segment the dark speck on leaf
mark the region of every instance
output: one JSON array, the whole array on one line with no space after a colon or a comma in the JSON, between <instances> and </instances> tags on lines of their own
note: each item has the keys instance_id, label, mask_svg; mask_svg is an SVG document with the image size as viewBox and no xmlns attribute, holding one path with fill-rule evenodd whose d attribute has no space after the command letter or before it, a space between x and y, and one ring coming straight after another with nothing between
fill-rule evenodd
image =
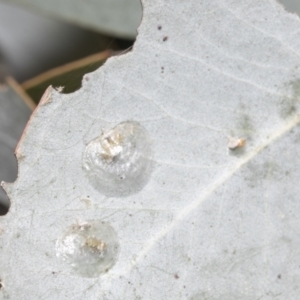
<instances>
[{"instance_id":1,"label":"dark speck on leaf","mask_svg":"<svg viewBox=\"0 0 300 300\"><path fill-rule=\"evenodd\" d=\"M157 29L160 30L162 29L162 26L160 25L158 25Z\"/></svg>"},{"instance_id":2,"label":"dark speck on leaf","mask_svg":"<svg viewBox=\"0 0 300 300\"><path fill-rule=\"evenodd\" d=\"M163 37L163 40L164 42L168 40L168 36L164 36L166 37Z\"/></svg>"}]
</instances>

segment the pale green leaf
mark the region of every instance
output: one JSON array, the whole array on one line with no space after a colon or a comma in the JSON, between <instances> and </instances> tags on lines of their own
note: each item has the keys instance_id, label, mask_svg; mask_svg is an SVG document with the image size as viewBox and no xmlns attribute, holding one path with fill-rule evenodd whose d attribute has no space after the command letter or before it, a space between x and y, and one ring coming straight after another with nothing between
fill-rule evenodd
<instances>
[{"instance_id":1,"label":"pale green leaf","mask_svg":"<svg viewBox=\"0 0 300 300\"><path fill-rule=\"evenodd\" d=\"M14 151L20 138L31 113L32 112L29 106L25 103L20 94L19 95L11 85L2 84L4 85L0 85L0 158L1 163L0 166L0 181L4 180L9 181L15 181L17 174L17 162L14 155ZM0 188L0 202L6 206L9 206L6 195L2 188Z\"/></svg>"},{"instance_id":2,"label":"pale green leaf","mask_svg":"<svg viewBox=\"0 0 300 300\"><path fill-rule=\"evenodd\" d=\"M106 33L117 37L126 38L134 38L137 33L137 28L140 23L142 10L140 0L70 0L0 0L0 1L15 4L19 4L29 9L39 11L43 13L55 16L74 23L80 25Z\"/></svg>"},{"instance_id":3,"label":"pale green leaf","mask_svg":"<svg viewBox=\"0 0 300 300\"><path fill-rule=\"evenodd\" d=\"M1 239L0 274L3 283L2 294L13 299L218 299L297 299L299 294L300 270L300 221L299 151L300 131L300 22L298 16L288 13L275 0L220 0L180 1L146 0L144 4L144 16L133 51L110 59L99 70L84 77L82 88L73 94L65 95L51 88L47 90L27 129L17 150L19 162L19 177L15 183L4 185L12 201L11 211L1 221L2 235ZM102 187L111 178L95 172L91 181L85 147L101 135L103 130L109 138L99 140L104 148L98 152L98 162L106 159L109 164L126 167L119 158L121 144L139 138L135 151L147 155L134 157L134 162L143 163L143 159L152 158L152 169L146 168L148 178L137 186L116 186L116 195ZM129 130L124 136L108 130L125 121L139 123L148 135L145 153L139 141L147 135L142 131ZM107 273L90 265L98 252L106 258ZM112 233L109 239L103 232L103 240L97 236L102 229ZM102 272L98 277L94 277L97 270ZM128 177L135 173L129 168ZM98 175L100 183L94 181Z\"/></svg>"}]
</instances>

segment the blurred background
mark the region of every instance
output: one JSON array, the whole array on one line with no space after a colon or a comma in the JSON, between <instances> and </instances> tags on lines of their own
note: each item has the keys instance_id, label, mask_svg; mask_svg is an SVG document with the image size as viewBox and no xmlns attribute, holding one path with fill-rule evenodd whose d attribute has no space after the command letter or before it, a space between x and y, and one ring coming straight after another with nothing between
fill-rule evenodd
<instances>
[{"instance_id":1,"label":"blurred background","mask_svg":"<svg viewBox=\"0 0 300 300\"><path fill-rule=\"evenodd\" d=\"M63 92L70 93L80 88L82 76L95 70L104 63L108 57L122 53L131 49L137 34L137 29L142 17L142 9L140 0L50 0L0 0L0 181L12 182L16 180L17 174L17 162L14 155L14 151L31 114L46 88L50 85L57 87L64 87ZM288 11L300 14L300 0L279 0ZM9 207L9 199L0 186L0 215L6 214Z\"/></svg>"}]
</instances>

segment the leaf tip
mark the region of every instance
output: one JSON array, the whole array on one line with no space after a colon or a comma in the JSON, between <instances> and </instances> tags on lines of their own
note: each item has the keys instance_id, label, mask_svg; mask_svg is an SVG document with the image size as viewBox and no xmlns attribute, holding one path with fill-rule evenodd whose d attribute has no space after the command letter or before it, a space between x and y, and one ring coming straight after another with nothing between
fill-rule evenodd
<instances>
[{"instance_id":1,"label":"leaf tip","mask_svg":"<svg viewBox=\"0 0 300 300\"><path fill-rule=\"evenodd\" d=\"M45 91L40 101L40 105L44 105L48 104L52 102L52 96L51 98L53 91L57 91L51 86L49 86Z\"/></svg>"}]
</instances>

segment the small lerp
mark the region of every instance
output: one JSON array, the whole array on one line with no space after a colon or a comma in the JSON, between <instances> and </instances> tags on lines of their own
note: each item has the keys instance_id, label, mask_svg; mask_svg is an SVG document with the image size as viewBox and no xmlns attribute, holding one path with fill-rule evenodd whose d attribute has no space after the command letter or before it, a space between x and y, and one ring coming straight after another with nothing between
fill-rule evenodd
<instances>
[{"instance_id":1,"label":"small lerp","mask_svg":"<svg viewBox=\"0 0 300 300\"><path fill-rule=\"evenodd\" d=\"M88 144L83 155L83 167L91 184L99 191L107 196L126 196L140 191L146 184L149 180L153 165L151 145L150 139L145 128L138 123L133 121L127 121L119 124L113 128L103 133Z\"/></svg>"}]
</instances>

